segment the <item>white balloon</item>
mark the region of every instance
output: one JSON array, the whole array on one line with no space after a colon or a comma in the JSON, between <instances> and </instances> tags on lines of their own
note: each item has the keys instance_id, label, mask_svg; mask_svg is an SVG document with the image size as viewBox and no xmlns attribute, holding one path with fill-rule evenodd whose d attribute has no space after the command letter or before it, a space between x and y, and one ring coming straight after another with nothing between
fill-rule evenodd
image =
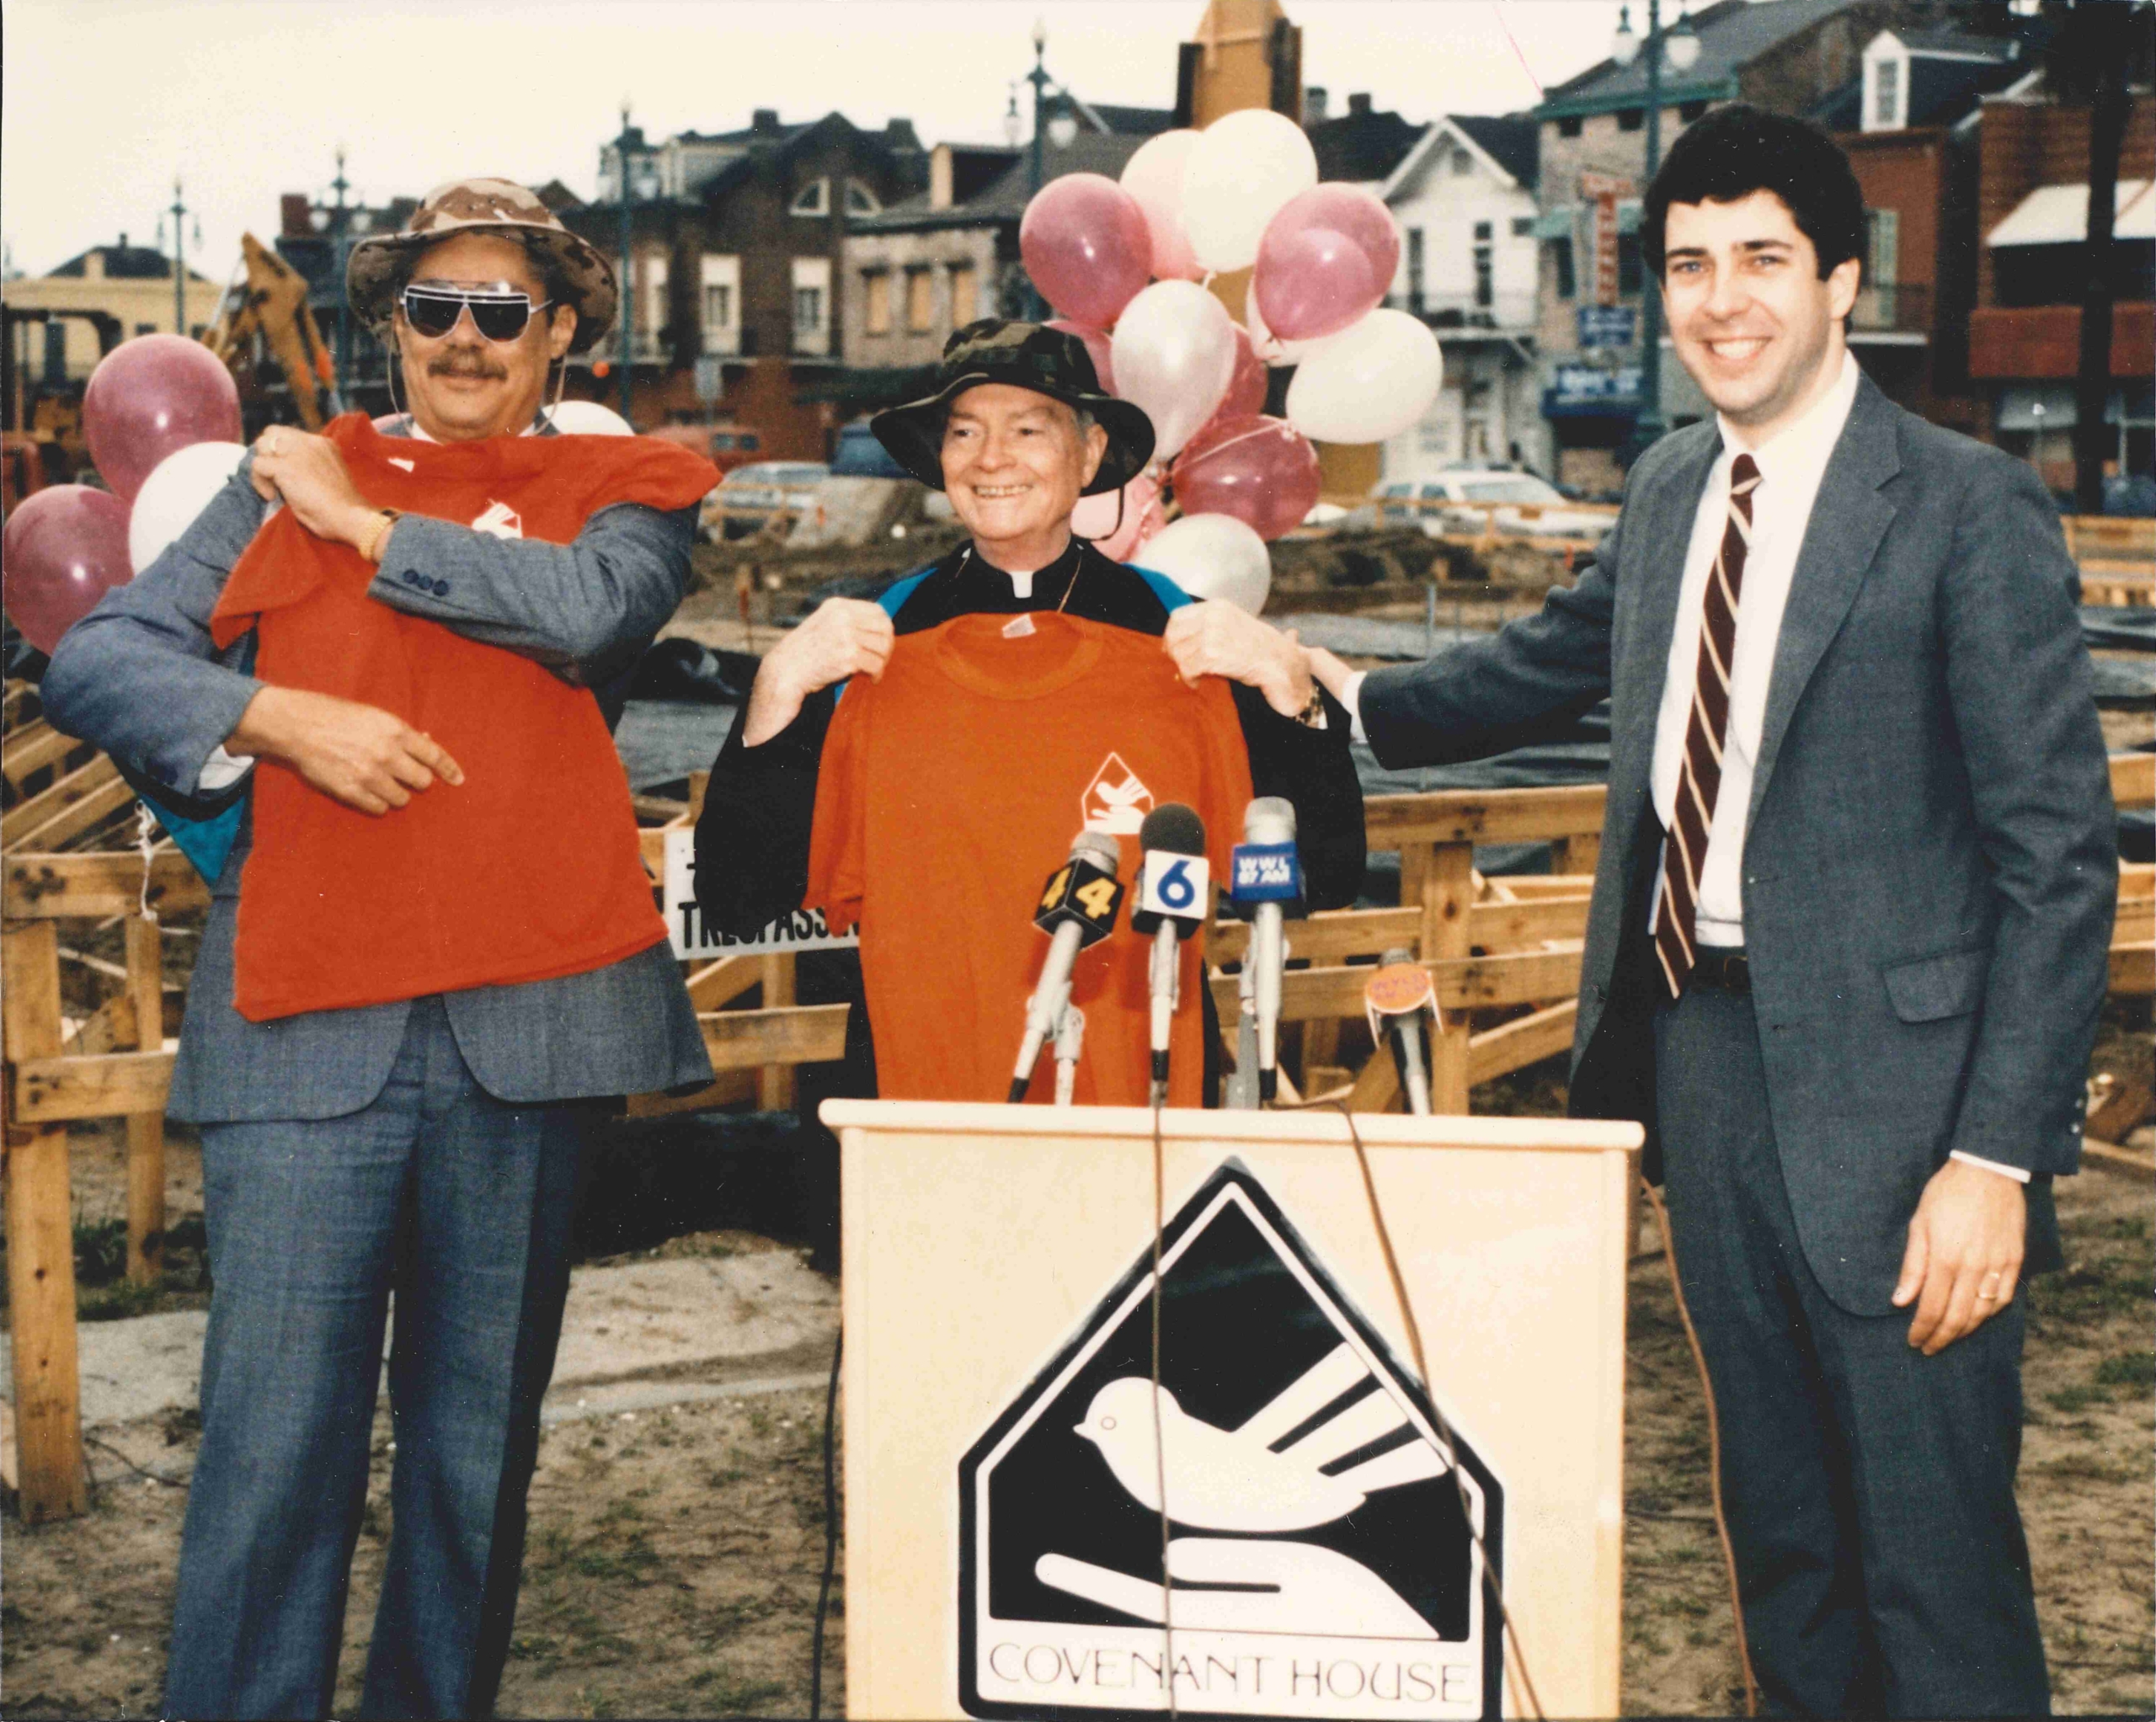
<instances>
[{"instance_id":1,"label":"white balloon","mask_svg":"<svg viewBox=\"0 0 2156 1722\"><path fill-rule=\"evenodd\" d=\"M1201 134L1192 129L1176 129L1153 136L1133 155L1120 175L1119 184L1137 201L1145 215L1152 245L1152 275L1158 279L1198 279L1204 271L1195 258L1182 225L1183 180L1188 158Z\"/></svg>"},{"instance_id":2,"label":"white balloon","mask_svg":"<svg viewBox=\"0 0 2156 1722\"><path fill-rule=\"evenodd\" d=\"M1204 288L1187 280L1164 280L1144 288L1122 312L1111 339L1111 365L1118 396L1143 408L1155 429L1155 457L1171 458L1214 414L1232 380L1236 355L1233 323L1224 307Z\"/></svg>"},{"instance_id":3,"label":"white balloon","mask_svg":"<svg viewBox=\"0 0 2156 1722\"><path fill-rule=\"evenodd\" d=\"M1272 568L1267 545L1256 530L1241 520L1223 514L1208 513L1183 516L1155 535L1135 554L1135 565L1166 576L1195 599L1224 599L1255 615L1261 612L1267 597Z\"/></svg>"},{"instance_id":4,"label":"white balloon","mask_svg":"<svg viewBox=\"0 0 2156 1722\"><path fill-rule=\"evenodd\" d=\"M1313 344L1294 373L1286 399L1286 416L1292 425L1315 440L1355 445L1383 441L1417 422L1436 398L1443 377L1442 355L1436 338L1421 320L1402 311L1380 308L1344 331Z\"/></svg>"},{"instance_id":5,"label":"white balloon","mask_svg":"<svg viewBox=\"0 0 2156 1722\"><path fill-rule=\"evenodd\" d=\"M187 529L232 477L248 451L241 443L206 441L184 446L165 457L146 478L130 509L128 532L129 558L134 573L139 574Z\"/></svg>"},{"instance_id":6,"label":"white balloon","mask_svg":"<svg viewBox=\"0 0 2156 1722\"><path fill-rule=\"evenodd\" d=\"M1320 339L1287 342L1272 334L1264 320L1253 288L1246 291L1243 323L1258 357L1269 367L1283 367L1297 365Z\"/></svg>"},{"instance_id":7,"label":"white balloon","mask_svg":"<svg viewBox=\"0 0 2156 1722\"><path fill-rule=\"evenodd\" d=\"M613 410L595 401L564 398L552 409L551 420L558 433L565 434L628 436L636 434L631 424Z\"/></svg>"},{"instance_id":8,"label":"white balloon","mask_svg":"<svg viewBox=\"0 0 2156 1722\"><path fill-rule=\"evenodd\" d=\"M1271 110L1251 109L1227 114L1204 129L1187 159L1182 187L1182 225L1198 262L1211 270L1224 272L1246 268L1256 260L1264 229L1283 205L1318 183L1318 166L1310 140L1296 123Z\"/></svg>"}]
</instances>

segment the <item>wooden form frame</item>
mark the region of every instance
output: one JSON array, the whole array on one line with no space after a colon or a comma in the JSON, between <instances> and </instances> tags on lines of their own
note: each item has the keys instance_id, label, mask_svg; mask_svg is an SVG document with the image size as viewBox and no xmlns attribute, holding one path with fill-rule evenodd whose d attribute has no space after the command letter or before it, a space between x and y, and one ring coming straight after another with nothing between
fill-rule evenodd
<instances>
[{"instance_id":1,"label":"wooden form frame","mask_svg":"<svg viewBox=\"0 0 2156 1722\"><path fill-rule=\"evenodd\" d=\"M2102 516L2069 516L2062 520L2068 548L2081 572L2084 603L2121 606L2146 606L2156 601L2156 521L2145 518Z\"/></svg>"}]
</instances>

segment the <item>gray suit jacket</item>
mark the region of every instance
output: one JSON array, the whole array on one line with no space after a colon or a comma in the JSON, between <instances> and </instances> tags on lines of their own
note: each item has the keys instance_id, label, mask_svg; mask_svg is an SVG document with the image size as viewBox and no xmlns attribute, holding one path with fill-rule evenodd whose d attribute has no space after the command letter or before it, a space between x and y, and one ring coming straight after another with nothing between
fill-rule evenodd
<instances>
[{"instance_id":1,"label":"gray suit jacket","mask_svg":"<svg viewBox=\"0 0 2156 1722\"><path fill-rule=\"evenodd\" d=\"M2047 1175L2077 1169L2086 1064L2105 985L2117 861L2106 760L2073 599L2077 581L2050 499L2025 464L1908 414L1865 380L1827 469L1793 578L1772 673L1742 867L1745 932L1774 1125L1790 1196L1812 1271L1837 1303L1857 1314L1886 1314L1914 1206L1928 1176L1953 1149ZM1608 809L1584 957L1571 1100L1576 1113L1655 1120L1646 909L1662 834L1650 797L1655 733L1692 520L1721 444L1710 422L1668 436L1635 466L1618 523L1575 588L1554 592L1540 615L1415 666L1374 672L1362 687L1361 713L1374 752L1388 766L1438 762L1493 752L1609 696L1613 730Z\"/></svg>"},{"instance_id":2,"label":"gray suit jacket","mask_svg":"<svg viewBox=\"0 0 2156 1722\"><path fill-rule=\"evenodd\" d=\"M200 796L200 773L261 685L250 674L252 635L220 653L206 626L228 573L264 520L266 507L250 486L251 459L184 536L131 584L115 589L63 637L41 686L47 714L60 730L96 743L141 777L184 799ZM632 658L673 613L686 585L694 510L670 514L628 504L600 511L571 546L499 539L447 522L409 516L397 525L369 593L379 601L539 661L569 680L591 684ZM709 1080L711 1069L677 965L664 944L596 971L544 981L449 994L448 1016L465 1059L483 1087L501 1100L531 1103L654 1090ZM409 1005L399 1002L250 1023L232 1008L233 934L248 837L243 834L217 881L189 992L168 1107L174 1116L196 1122L325 1118L359 1110L381 1091L402 1040Z\"/></svg>"}]
</instances>

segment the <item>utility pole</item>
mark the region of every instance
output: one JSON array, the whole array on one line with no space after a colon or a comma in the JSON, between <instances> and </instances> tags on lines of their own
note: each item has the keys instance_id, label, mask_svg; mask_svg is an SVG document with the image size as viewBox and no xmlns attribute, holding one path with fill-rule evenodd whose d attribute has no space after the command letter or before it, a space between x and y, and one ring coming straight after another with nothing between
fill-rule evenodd
<instances>
[{"instance_id":1,"label":"utility pole","mask_svg":"<svg viewBox=\"0 0 2156 1722\"><path fill-rule=\"evenodd\" d=\"M184 218L189 213L183 201L181 180L175 176L173 201L169 209L173 221L173 243L175 333L184 338L187 333L185 307L186 268L184 263L185 234ZM200 237L198 219L195 237L199 248Z\"/></svg>"},{"instance_id":2,"label":"utility pole","mask_svg":"<svg viewBox=\"0 0 2156 1722\"><path fill-rule=\"evenodd\" d=\"M2058 47L2068 61L2064 80L2072 96L2089 102L2088 195L2076 383L2076 421L2071 438L2075 466L2074 509L2081 514L2101 514L2108 434L2105 417L2111 387L2111 365L2116 286L2113 268L2116 195L2124 136L2131 104L2128 83L2136 32L2148 28L2147 11L2124 0L2080 0L2068 19Z\"/></svg>"},{"instance_id":3,"label":"utility pole","mask_svg":"<svg viewBox=\"0 0 2156 1722\"><path fill-rule=\"evenodd\" d=\"M1646 55L1642 196L1660 166L1663 57L1680 73L1696 63L1700 45L1687 17L1681 13L1676 25L1666 33L1661 24L1661 0L1646 0L1646 32L1643 40L1631 35L1628 9L1622 9L1612 56L1624 65L1641 51ZM1632 432L1631 456L1634 460L1667 431L1661 402L1661 283L1641 280L1639 328L1641 333L1640 406Z\"/></svg>"},{"instance_id":4,"label":"utility pole","mask_svg":"<svg viewBox=\"0 0 2156 1722\"><path fill-rule=\"evenodd\" d=\"M350 249L348 237L350 215L345 200L349 185L345 174L346 151L340 142L335 151L337 173L331 184L334 195L331 220L338 310L336 322L334 347L336 389L340 404L349 397L351 316L344 283Z\"/></svg>"},{"instance_id":5,"label":"utility pole","mask_svg":"<svg viewBox=\"0 0 2156 1722\"><path fill-rule=\"evenodd\" d=\"M631 106L626 96L622 104L622 130L616 141L619 206L619 332L620 376L618 386L618 413L626 422L630 420L634 345L633 330L635 300L632 256L633 235L630 158L633 139L630 121Z\"/></svg>"}]
</instances>

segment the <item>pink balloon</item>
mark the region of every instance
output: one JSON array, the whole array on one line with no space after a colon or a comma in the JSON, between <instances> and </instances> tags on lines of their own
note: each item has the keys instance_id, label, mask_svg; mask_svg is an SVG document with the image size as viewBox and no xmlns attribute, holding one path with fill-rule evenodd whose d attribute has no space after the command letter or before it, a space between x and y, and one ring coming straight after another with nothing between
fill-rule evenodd
<instances>
[{"instance_id":1,"label":"pink balloon","mask_svg":"<svg viewBox=\"0 0 2156 1722\"><path fill-rule=\"evenodd\" d=\"M1113 561L1123 562L1166 524L1157 478L1141 473L1121 490L1081 498L1071 517L1071 529L1077 536L1091 539L1100 551Z\"/></svg>"},{"instance_id":2,"label":"pink balloon","mask_svg":"<svg viewBox=\"0 0 2156 1722\"><path fill-rule=\"evenodd\" d=\"M1114 393L1112 369L1110 338L1104 330L1088 327L1063 317L1049 321L1046 327L1076 336L1082 341L1091 360L1101 392L1111 394Z\"/></svg>"},{"instance_id":3,"label":"pink balloon","mask_svg":"<svg viewBox=\"0 0 2156 1722\"><path fill-rule=\"evenodd\" d=\"M1380 303L1395 277L1401 250L1398 227L1380 199L1357 187L1331 182L1314 187L1284 205L1265 230L1251 286L1263 322L1282 340L1308 340L1342 331Z\"/></svg>"},{"instance_id":4,"label":"pink balloon","mask_svg":"<svg viewBox=\"0 0 2156 1722\"><path fill-rule=\"evenodd\" d=\"M83 424L89 451L100 475L119 498L130 503L150 473L169 453L200 441L243 441L240 403L231 372L203 345L175 334L158 333L136 337L119 345L102 360L91 376L84 396Z\"/></svg>"},{"instance_id":5,"label":"pink balloon","mask_svg":"<svg viewBox=\"0 0 2156 1722\"><path fill-rule=\"evenodd\" d=\"M1021 221L1020 244L1024 267L1038 291L1062 317L1098 328L1107 328L1149 279L1152 253L1145 216L1135 200L1113 180L1097 173L1073 173L1054 179L1032 199Z\"/></svg>"},{"instance_id":6,"label":"pink balloon","mask_svg":"<svg viewBox=\"0 0 2156 1722\"><path fill-rule=\"evenodd\" d=\"M1251 333L1239 324L1233 330L1236 349L1235 368L1227 392L1212 417L1191 440L1193 446L1207 440L1216 428L1227 420L1243 419L1262 413L1266 403L1269 376L1268 368L1257 354Z\"/></svg>"},{"instance_id":7,"label":"pink balloon","mask_svg":"<svg viewBox=\"0 0 2156 1722\"><path fill-rule=\"evenodd\" d=\"M1215 422L1191 442L1171 469L1177 499L1184 514L1225 514L1241 520L1269 541L1298 526L1320 499L1320 461L1312 443L1283 420L1260 414Z\"/></svg>"},{"instance_id":8,"label":"pink balloon","mask_svg":"<svg viewBox=\"0 0 2156 1722\"><path fill-rule=\"evenodd\" d=\"M128 549L128 506L115 495L87 486L71 484L43 488L25 498L8 517L0 547L6 570L6 610L26 639L49 655L69 627L93 608L104 592L132 578Z\"/></svg>"}]
</instances>

